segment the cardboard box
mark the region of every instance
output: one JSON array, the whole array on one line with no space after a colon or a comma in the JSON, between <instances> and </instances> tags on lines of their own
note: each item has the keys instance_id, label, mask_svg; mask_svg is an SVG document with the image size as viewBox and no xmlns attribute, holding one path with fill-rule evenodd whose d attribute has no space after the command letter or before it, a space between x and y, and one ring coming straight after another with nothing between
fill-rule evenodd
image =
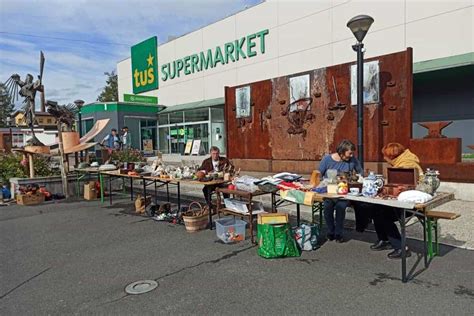
<instances>
[{"instance_id":1,"label":"cardboard box","mask_svg":"<svg viewBox=\"0 0 474 316\"><path fill-rule=\"evenodd\" d=\"M94 200L98 198L98 192L96 188L95 182L92 181L84 185L84 199L87 200Z\"/></svg>"},{"instance_id":2,"label":"cardboard box","mask_svg":"<svg viewBox=\"0 0 474 316\"><path fill-rule=\"evenodd\" d=\"M243 201L231 198L226 198L225 200L224 198L225 207L230 210L238 212L245 214L249 213L248 207L247 205L248 201ZM251 204L252 208L252 212L253 214L260 213L264 212L263 204L261 202L257 201L253 201Z\"/></svg>"},{"instance_id":3,"label":"cardboard box","mask_svg":"<svg viewBox=\"0 0 474 316\"><path fill-rule=\"evenodd\" d=\"M38 192L30 195L26 194L17 194L16 197L17 204L22 205L36 205L40 204L44 202L45 198L44 194Z\"/></svg>"},{"instance_id":4,"label":"cardboard box","mask_svg":"<svg viewBox=\"0 0 474 316\"><path fill-rule=\"evenodd\" d=\"M284 224L289 222L289 217L287 213L269 213L265 214L259 214L257 223L260 224Z\"/></svg>"}]
</instances>

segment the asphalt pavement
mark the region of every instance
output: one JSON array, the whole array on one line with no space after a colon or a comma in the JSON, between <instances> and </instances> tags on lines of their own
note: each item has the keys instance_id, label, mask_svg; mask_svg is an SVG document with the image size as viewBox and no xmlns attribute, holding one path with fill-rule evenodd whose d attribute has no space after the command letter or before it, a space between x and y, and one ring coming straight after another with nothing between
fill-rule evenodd
<instances>
[{"instance_id":1,"label":"asphalt pavement","mask_svg":"<svg viewBox=\"0 0 474 316\"><path fill-rule=\"evenodd\" d=\"M52 203L34 207L12 205L0 208L0 315L32 315L97 314L101 315L160 314L339 314L429 314L472 315L474 308L474 251L442 245L441 255L433 260L427 270L423 269L423 258L417 253L423 245L416 239L407 242L415 253L407 261L412 278L406 285L401 282L400 261L386 259L387 251L375 252L369 250L370 244L375 241L375 234L368 232L362 234L349 229L344 233L349 240L342 244L327 242L315 251L303 253L301 257L269 260L258 257L257 249L249 240L231 245L220 243L214 231L186 232L184 226L154 221L149 218L133 215L133 203L126 199L116 199L112 206L95 201ZM149 278L158 282L158 287L153 291L140 295L129 295L123 290L129 283Z\"/></svg>"}]
</instances>

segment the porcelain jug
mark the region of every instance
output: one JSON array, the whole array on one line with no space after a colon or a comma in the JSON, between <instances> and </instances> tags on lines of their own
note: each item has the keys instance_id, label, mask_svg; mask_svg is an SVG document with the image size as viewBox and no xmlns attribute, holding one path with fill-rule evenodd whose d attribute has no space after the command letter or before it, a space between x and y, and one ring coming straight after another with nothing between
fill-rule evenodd
<instances>
[{"instance_id":1,"label":"porcelain jug","mask_svg":"<svg viewBox=\"0 0 474 316\"><path fill-rule=\"evenodd\" d=\"M428 168L424 176L424 180L423 182L427 185L431 192L427 192L430 194L434 194L440 185L440 181L438 177L439 175L439 171L430 169Z\"/></svg>"},{"instance_id":2,"label":"porcelain jug","mask_svg":"<svg viewBox=\"0 0 474 316\"><path fill-rule=\"evenodd\" d=\"M380 175L376 175L372 172L370 172L368 177L364 178L363 183L362 192L363 196L368 197L375 197L383 186L383 179Z\"/></svg>"}]
</instances>

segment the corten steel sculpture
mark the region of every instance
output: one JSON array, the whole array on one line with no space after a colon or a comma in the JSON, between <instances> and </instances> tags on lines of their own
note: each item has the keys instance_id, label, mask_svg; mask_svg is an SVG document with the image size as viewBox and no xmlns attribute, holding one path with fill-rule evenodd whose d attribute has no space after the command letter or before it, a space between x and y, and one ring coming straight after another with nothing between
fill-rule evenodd
<instances>
[{"instance_id":1,"label":"corten steel sculpture","mask_svg":"<svg viewBox=\"0 0 474 316\"><path fill-rule=\"evenodd\" d=\"M68 131L72 131L72 128L74 124L76 115L79 111L76 105L74 104L60 105L56 102L52 101L47 101L47 112L57 119L56 120L59 125L64 124L67 128Z\"/></svg>"},{"instance_id":2,"label":"corten steel sculpture","mask_svg":"<svg viewBox=\"0 0 474 316\"><path fill-rule=\"evenodd\" d=\"M311 97L307 98L303 98L296 100L288 105L286 109L283 110L281 114L284 116L287 116L288 121L292 126L286 131L290 134L302 134L303 138L306 138L307 131L304 127L304 123L313 121L315 119L315 115L312 113L310 113L312 101Z\"/></svg>"},{"instance_id":3,"label":"corten steel sculpture","mask_svg":"<svg viewBox=\"0 0 474 316\"><path fill-rule=\"evenodd\" d=\"M40 73L37 80L35 82L33 75L27 74L24 81L21 80L20 75L14 73L6 82L7 90L13 102L18 99L18 95L24 98L23 103L23 111L27 125L31 128L32 138L28 141L28 145L35 146L45 146L36 137L34 131L34 126L36 122L35 115L35 98L38 91L42 93L41 104L43 110L44 108L44 88L42 81L45 60L43 52L41 50L40 57Z\"/></svg>"},{"instance_id":4,"label":"corten steel sculpture","mask_svg":"<svg viewBox=\"0 0 474 316\"><path fill-rule=\"evenodd\" d=\"M47 101L47 112L54 116L56 119L58 132L59 148L61 159L60 161L61 165L61 173L63 189L63 194L68 198L69 196L67 174L69 167L67 156L65 153L63 142L63 133L62 128L64 123L68 131L71 131L75 120L75 116L77 112L77 108L74 104L66 105L58 105L58 103L54 101Z\"/></svg>"}]
</instances>

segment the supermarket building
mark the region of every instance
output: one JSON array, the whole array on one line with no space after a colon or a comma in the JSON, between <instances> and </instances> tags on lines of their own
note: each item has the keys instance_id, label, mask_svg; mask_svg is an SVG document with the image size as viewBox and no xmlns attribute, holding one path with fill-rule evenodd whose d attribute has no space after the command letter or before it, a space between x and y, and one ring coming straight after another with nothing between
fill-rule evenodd
<instances>
[{"instance_id":1,"label":"supermarket building","mask_svg":"<svg viewBox=\"0 0 474 316\"><path fill-rule=\"evenodd\" d=\"M158 98L157 103L167 108L157 114L156 124L149 124L156 119L150 114L145 127L153 138L153 147L165 154L182 154L189 139L200 139L205 153L213 145L218 146L225 151L224 88L330 66L355 61L356 55L351 46L356 42L346 24L349 19L359 14L369 14L375 21L365 39L366 58L402 51L409 47L413 47L413 98L413 137L421 137L427 133L415 122L440 121L454 121L443 132L445 136L462 137L462 151L466 153L473 151L466 146L474 144L474 73L473 6L471 1L454 1L432 2L412 0L375 1L337 0L309 1L273 1L269 0L158 46L156 36L132 47L131 57L119 62L117 66L119 93L119 103L128 102L132 98Z\"/></svg>"}]
</instances>

